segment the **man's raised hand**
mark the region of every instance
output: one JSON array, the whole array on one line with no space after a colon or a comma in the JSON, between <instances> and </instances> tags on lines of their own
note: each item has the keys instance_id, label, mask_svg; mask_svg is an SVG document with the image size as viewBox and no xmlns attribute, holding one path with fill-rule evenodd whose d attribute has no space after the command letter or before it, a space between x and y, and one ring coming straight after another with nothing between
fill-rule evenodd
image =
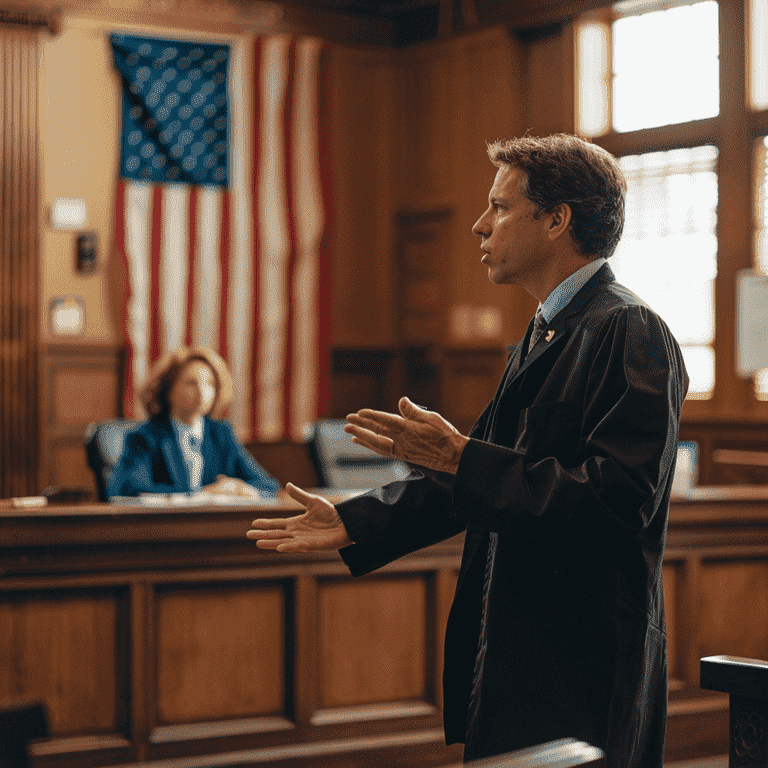
<instances>
[{"instance_id":1,"label":"man's raised hand","mask_svg":"<svg viewBox=\"0 0 768 768\"><path fill-rule=\"evenodd\" d=\"M274 550L287 553L296 552L323 551L338 549L353 544L334 506L321 496L308 493L288 482L285 488L288 495L305 507L305 512L294 517L257 519L252 522L252 529L247 532L246 537L256 540L257 548Z\"/></svg>"},{"instance_id":2,"label":"man's raised hand","mask_svg":"<svg viewBox=\"0 0 768 768\"><path fill-rule=\"evenodd\" d=\"M370 449L383 456L393 456L408 463L452 474L456 474L460 456L469 438L462 435L446 420L436 412L424 410L410 401L406 396L399 400L400 415L369 409L363 409L346 417L345 431L352 435L353 441Z\"/></svg>"}]
</instances>

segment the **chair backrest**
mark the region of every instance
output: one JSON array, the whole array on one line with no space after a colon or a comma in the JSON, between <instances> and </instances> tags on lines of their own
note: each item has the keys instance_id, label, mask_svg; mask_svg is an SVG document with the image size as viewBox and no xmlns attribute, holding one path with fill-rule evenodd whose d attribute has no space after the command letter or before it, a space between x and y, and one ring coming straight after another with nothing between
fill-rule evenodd
<instances>
[{"instance_id":1,"label":"chair backrest","mask_svg":"<svg viewBox=\"0 0 768 768\"><path fill-rule=\"evenodd\" d=\"M107 501L107 489L112 472L122 456L125 437L127 433L141 424L142 420L126 420L115 418L88 425L85 436L85 445L88 463L94 473L99 500Z\"/></svg>"},{"instance_id":2,"label":"chair backrest","mask_svg":"<svg viewBox=\"0 0 768 768\"><path fill-rule=\"evenodd\" d=\"M28 768L29 764L27 748L31 740L49 737L44 704L40 701L32 699L17 699L19 700L0 701L0 768Z\"/></svg>"},{"instance_id":3,"label":"chair backrest","mask_svg":"<svg viewBox=\"0 0 768 768\"><path fill-rule=\"evenodd\" d=\"M345 421L341 419L325 419L315 423L308 443L310 455L316 470L320 485L324 487L345 489L376 488L396 480L404 479L410 472L408 466L396 459L381 456L353 442L350 435L344 431Z\"/></svg>"}]
</instances>

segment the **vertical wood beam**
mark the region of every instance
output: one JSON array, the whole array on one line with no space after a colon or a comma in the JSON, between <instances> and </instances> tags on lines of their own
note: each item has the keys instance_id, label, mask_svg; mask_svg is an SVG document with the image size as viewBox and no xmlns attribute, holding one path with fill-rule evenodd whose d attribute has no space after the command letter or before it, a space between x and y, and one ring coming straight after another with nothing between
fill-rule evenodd
<instances>
[{"instance_id":1,"label":"vertical wood beam","mask_svg":"<svg viewBox=\"0 0 768 768\"><path fill-rule=\"evenodd\" d=\"M39 65L37 32L21 28L0 27L0 88L2 95L1 117L3 165L0 181L0 277L3 286L0 295L0 433L0 493L4 497L39 493L38 312L38 268L39 184L37 84Z\"/></svg>"},{"instance_id":2,"label":"vertical wood beam","mask_svg":"<svg viewBox=\"0 0 768 768\"><path fill-rule=\"evenodd\" d=\"M751 392L751 380L739 379L736 374L735 313L736 282L738 270L752 265L753 194L754 184L751 129L746 103L747 92L746 75L746 38L744 0L719 0L720 42L720 125L718 169L719 195L717 232L718 242L718 275L715 300L715 327L716 384L713 406L718 413L743 413L755 405Z\"/></svg>"}]
</instances>

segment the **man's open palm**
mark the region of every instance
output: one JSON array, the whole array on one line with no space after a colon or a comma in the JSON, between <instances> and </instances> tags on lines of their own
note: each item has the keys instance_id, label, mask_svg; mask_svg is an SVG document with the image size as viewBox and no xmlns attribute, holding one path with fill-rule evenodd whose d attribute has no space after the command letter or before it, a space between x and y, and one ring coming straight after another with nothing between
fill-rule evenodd
<instances>
[{"instance_id":1,"label":"man's open palm","mask_svg":"<svg viewBox=\"0 0 768 768\"><path fill-rule=\"evenodd\" d=\"M257 519L252 522L252 529L247 532L246 536L251 539L255 539L258 548L275 550L279 552L301 552L334 550L353 544L333 504L320 496L308 493L288 482L285 489L289 496L303 505L306 510L303 514L288 518L273 518Z\"/></svg>"}]
</instances>

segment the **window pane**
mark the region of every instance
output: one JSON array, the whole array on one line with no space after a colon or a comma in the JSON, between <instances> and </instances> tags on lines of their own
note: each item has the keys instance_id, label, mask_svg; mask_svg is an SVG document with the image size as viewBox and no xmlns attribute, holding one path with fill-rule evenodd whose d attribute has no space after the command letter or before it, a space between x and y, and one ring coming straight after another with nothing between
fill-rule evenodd
<instances>
[{"instance_id":1,"label":"window pane","mask_svg":"<svg viewBox=\"0 0 768 768\"><path fill-rule=\"evenodd\" d=\"M755 257L754 270L762 274L768 274L768 137L764 137L755 141L755 151L754 155L756 188L755 193L755 216L754 251ZM755 373L754 382L754 390L758 400L768 400L768 369L764 369Z\"/></svg>"},{"instance_id":2,"label":"window pane","mask_svg":"<svg viewBox=\"0 0 768 768\"><path fill-rule=\"evenodd\" d=\"M578 130L581 135L591 137L602 135L609 130L609 83L608 58L610 26L599 22L581 22L577 28L577 68L578 96L576 105Z\"/></svg>"},{"instance_id":3,"label":"window pane","mask_svg":"<svg viewBox=\"0 0 768 768\"><path fill-rule=\"evenodd\" d=\"M683 349L686 361L691 360L689 398L711 398L714 382L714 283L717 272L716 208L718 197L716 166L718 151L713 145L623 157L619 161L627 179L626 221L623 237L610 263L619 281L635 292L665 319Z\"/></svg>"},{"instance_id":4,"label":"window pane","mask_svg":"<svg viewBox=\"0 0 768 768\"><path fill-rule=\"evenodd\" d=\"M768 0L749 0L749 24L750 64L750 88L751 104L753 108L762 110L768 107L768 77L766 73L766 67L768 63L768 53L766 35L766 24L768 24Z\"/></svg>"},{"instance_id":5,"label":"window pane","mask_svg":"<svg viewBox=\"0 0 768 768\"><path fill-rule=\"evenodd\" d=\"M613 124L616 131L622 132L678 123L719 115L719 67L718 4L713 0L620 18L613 25ZM621 13L622 3L614 7Z\"/></svg>"}]
</instances>

